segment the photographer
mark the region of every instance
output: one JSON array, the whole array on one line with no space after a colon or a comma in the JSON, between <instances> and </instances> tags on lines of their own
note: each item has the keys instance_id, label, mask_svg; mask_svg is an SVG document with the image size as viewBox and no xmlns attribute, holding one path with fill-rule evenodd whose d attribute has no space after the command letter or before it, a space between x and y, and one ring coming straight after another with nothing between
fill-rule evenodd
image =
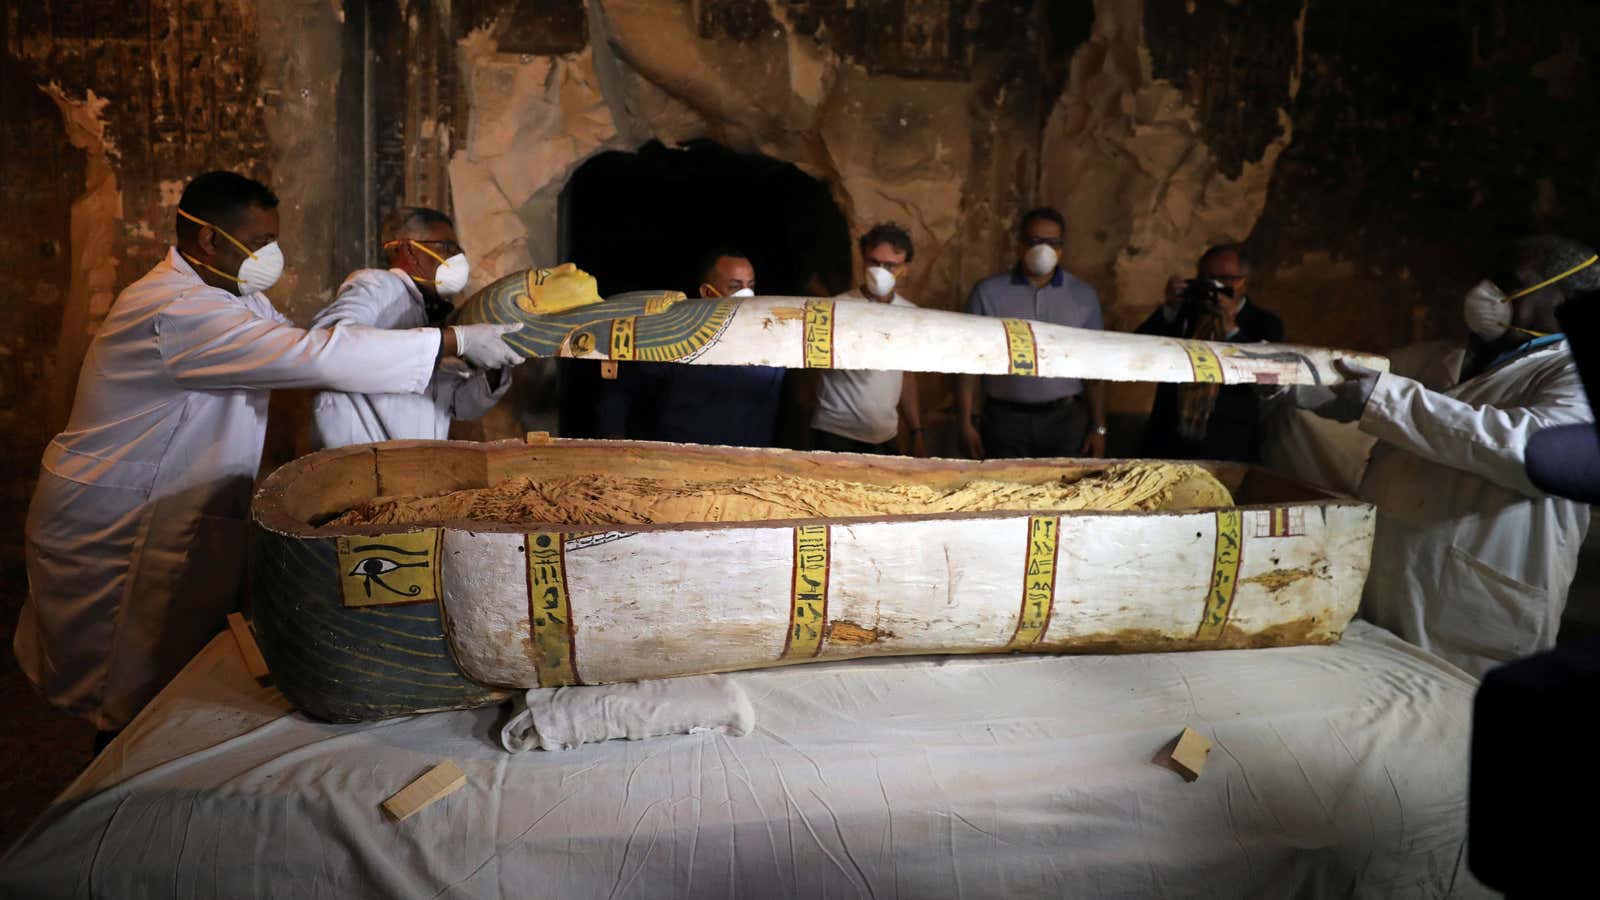
<instances>
[{"instance_id":1,"label":"photographer","mask_svg":"<svg viewBox=\"0 0 1600 900\"><path fill-rule=\"evenodd\" d=\"M1284 340L1283 321L1246 296L1250 264L1241 245L1227 244L1212 247L1199 258L1196 278L1186 281L1176 276L1168 281L1164 302L1137 328L1138 333L1191 339L1243 343ZM1260 453L1259 401L1253 386L1183 385L1163 384L1158 387L1140 453L1154 458L1256 461Z\"/></svg>"}]
</instances>

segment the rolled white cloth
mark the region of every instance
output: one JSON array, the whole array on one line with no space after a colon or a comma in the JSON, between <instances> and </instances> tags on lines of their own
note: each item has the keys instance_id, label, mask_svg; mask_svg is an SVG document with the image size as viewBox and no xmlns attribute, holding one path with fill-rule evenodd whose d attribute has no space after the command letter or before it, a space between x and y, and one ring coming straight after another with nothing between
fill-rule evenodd
<instances>
[{"instance_id":1,"label":"rolled white cloth","mask_svg":"<svg viewBox=\"0 0 1600 900\"><path fill-rule=\"evenodd\" d=\"M547 751L571 750L584 743L620 738L639 740L655 736L713 731L734 736L745 736L754 726L754 711L742 687L723 675L705 675L622 684L530 689L516 700L516 710L501 730L501 743L508 752L520 752L536 745Z\"/></svg>"}]
</instances>

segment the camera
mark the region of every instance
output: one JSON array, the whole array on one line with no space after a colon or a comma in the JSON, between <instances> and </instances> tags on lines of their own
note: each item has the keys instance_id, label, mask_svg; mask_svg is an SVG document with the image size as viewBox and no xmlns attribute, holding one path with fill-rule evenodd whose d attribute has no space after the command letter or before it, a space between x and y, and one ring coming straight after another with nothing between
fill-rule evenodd
<instances>
[{"instance_id":1,"label":"camera","mask_svg":"<svg viewBox=\"0 0 1600 900\"><path fill-rule=\"evenodd\" d=\"M1178 320L1182 325L1182 333L1187 336L1191 336L1202 318L1215 312L1218 298L1224 296L1233 299L1234 289L1218 279L1200 277L1186 280L1180 295L1180 301Z\"/></svg>"}]
</instances>

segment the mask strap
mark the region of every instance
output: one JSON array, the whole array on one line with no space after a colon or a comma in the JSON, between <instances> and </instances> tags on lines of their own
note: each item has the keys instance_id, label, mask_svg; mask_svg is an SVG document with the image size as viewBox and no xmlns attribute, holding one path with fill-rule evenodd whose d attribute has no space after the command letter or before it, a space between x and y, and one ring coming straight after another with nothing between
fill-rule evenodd
<instances>
[{"instance_id":1,"label":"mask strap","mask_svg":"<svg viewBox=\"0 0 1600 900\"><path fill-rule=\"evenodd\" d=\"M419 242L411 239L391 241L383 245L385 249L396 247L403 243L407 243L421 250L426 254L434 258L442 267L447 261ZM414 275L410 275L414 280L428 284L436 284L436 280Z\"/></svg>"},{"instance_id":2,"label":"mask strap","mask_svg":"<svg viewBox=\"0 0 1600 900\"><path fill-rule=\"evenodd\" d=\"M244 280L232 275L230 275L212 266L194 258L179 250L179 255L191 264L201 267L221 277L242 285L246 283Z\"/></svg>"},{"instance_id":3,"label":"mask strap","mask_svg":"<svg viewBox=\"0 0 1600 900\"><path fill-rule=\"evenodd\" d=\"M716 287L716 286L709 283L703 282L702 286L710 289L714 298L723 298L724 296Z\"/></svg>"},{"instance_id":4,"label":"mask strap","mask_svg":"<svg viewBox=\"0 0 1600 900\"><path fill-rule=\"evenodd\" d=\"M1546 280L1525 288L1505 297L1502 301L1508 303L1514 300L1532 293L1558 282L1600 261L1600 255L1594 255L1582 263Z\"/></svg>"},{"instance_id":5,"label":"mask strap","mask_svg":"<svg viewBox=\"0 0 1600 900\"><path fill-rule=\"evenodd\" d=\"M192 215L181 208L177 209L178 214L200 225L211 228L232 243L242 252L252 259L257 259L256 254L226 231L211 223ZM204 266L214 272L218 271L208 266Z\"/></svg>"}]
</instances>

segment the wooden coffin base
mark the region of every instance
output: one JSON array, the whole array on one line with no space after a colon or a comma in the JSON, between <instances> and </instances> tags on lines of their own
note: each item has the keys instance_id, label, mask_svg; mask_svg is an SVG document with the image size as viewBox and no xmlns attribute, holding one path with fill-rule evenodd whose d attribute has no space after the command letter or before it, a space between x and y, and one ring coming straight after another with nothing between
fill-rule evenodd
<instances>
[{"instance_id":1,"label":"wooden coffin base","mask_svg":"<svg viewBox=\"0 0 1600 900\"><path fill-rule=\"evenodd\" d=\"M1357 607L1371 549L1372 508L1239 464L1201 464L1235 497L1234 505L1193 507L1206 492L1178 495L1177 509L1146 511L1075 509L1058 495L1040 507L833 515L713 522L641 520L540 522L538 511L517 521L461 519L474 505L420 503L406 523L328 524L350 509L384 509L377 497L494 496L493 487L529 478L541 485L704 483L731 485L852 483L882 494L950 497L979 482L1056 490L1064 481L1107 479L1139 468L1115 462L1073 460L955 461L597 441L544 443L399 442L326 451L285 466L264 483L253 509L261 548L254 577L257 631L280 686L301 708L328 719L358 719L491 702L506 689L622 681L874 655L1017 652L1136 652L1273 646L1336 641ZM777 496L777 509L795 511L794 497Z\"/></svg>"}]
</instances>

